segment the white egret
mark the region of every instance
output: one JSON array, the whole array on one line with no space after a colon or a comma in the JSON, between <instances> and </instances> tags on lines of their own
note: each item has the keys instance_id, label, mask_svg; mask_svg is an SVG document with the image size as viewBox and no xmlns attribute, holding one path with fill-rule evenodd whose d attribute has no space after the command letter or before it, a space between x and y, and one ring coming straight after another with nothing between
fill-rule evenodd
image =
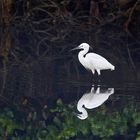
<instances>
[{"instance_id":1,"label":"white egret","mask_svg":"<svg viewBox=\"0 0 140 140\"><path fill-rule=\"evenodd\" d=\"M85 93L80 99L77 104L77 109L80 113L81 111L81 114L77 114L77 117L82 120L86 119L88 116L88 114L85 108L90 109L96 108L103 104L109 97L110 95L114 93L114 88L109 88L105 91L104 92L100 92L100 88L99 86L95 92L93 87L92 87L90 92L89 93Z\"/></svg>"},{"instance_id":2,"label":"white egret","mask_svg":"<svg viewBox=\"0 0 140 140\"><path fill-rule=\"evenodd\" d=\"M99 76L101 74L100 71L103 70L109 69L114 70L115 70L115 66L114 66L103 57L95 53L88 53L90 47L89 44L85 43L80 44L78 47L77 47L71 50L82 49L79 53L78 56L78 58L81 64L87 69L91 70L94 75L96 69L97 72Z\"/></svg>"}]
</instances>

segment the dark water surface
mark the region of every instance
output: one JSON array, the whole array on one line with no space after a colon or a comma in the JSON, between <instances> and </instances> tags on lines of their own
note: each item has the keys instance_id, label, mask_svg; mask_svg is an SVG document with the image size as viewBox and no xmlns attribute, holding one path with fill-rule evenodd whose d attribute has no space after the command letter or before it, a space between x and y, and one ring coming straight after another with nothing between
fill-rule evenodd
<instances>
[{"instance_id":1,"label":"dark water surface","mask_svg":"<svg viewBox=\"0 0 140 140\"><path fill-rule=\"evenodd\" d=\"M43 92L36 89L39 85L41 88L44 88L43 84L40 85L39 81L33 81L37 84L31 89L34 91L28 91L25 84L18 82L19 78L23 80L20 76L16 79L17 83L12 84L16 87L12 88L7 88L7 94L1 95L0 102L1 109L0 114L0 138L4 140L4 139L13 140L63 140L67 139L74 140L100 140L104 139L109 140L139 140L140 138L140 83L135 83L121 82L116 84L113 80L105 83L104 77L100 76L100 83L98 80L99 77L95 77L95 81L89 78L89 81L85 80L74 80L65 80L65 77L58 79L54 82L46 84L46 93L43 94ZM78 103L80 108L84 108L87 112L88 116L85 117L84 120L78 118L82 113L77 110ZM89 74L89 77L93 76ZM79 77L83 77L80 74Z\"/></svg>"}]
</instances>

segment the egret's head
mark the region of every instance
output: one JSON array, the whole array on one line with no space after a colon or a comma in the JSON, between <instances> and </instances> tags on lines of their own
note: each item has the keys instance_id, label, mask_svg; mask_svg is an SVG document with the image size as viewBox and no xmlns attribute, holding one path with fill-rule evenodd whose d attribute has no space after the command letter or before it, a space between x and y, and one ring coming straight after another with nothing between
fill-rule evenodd
<instances>
[{"instance_id":1,"label":"egret's head","mask_svg":"<svg viewBox=\"0 0 140 140\"><path fill-rule=\"evenodd\" d=\"M85 43L80 44L78 47L77 47L71 50L71 51L79 49L85 50L83 49L89 50L90 47L89 44Z\"/></svg>"},{"instance_id":2,"label":"egret's head","mask_svg":"<svg viewBox=\"0 0 140 140\"><path fill-rule=\"evenodd\" d=\"M82 120L85 120L88 116L88 114L77 114L77 117Z\"/></svg>"},{"instance_id":3,"label":"egret's head","mask_svg":"<svg viewBox=\"0 0 140 140\"><path fill-rule=\"evenodd\" d=\"M78 48L81 49L89 49L90 48L89 44L85 43L83 43L79 45Z\"/></svg>"}]
</instances>

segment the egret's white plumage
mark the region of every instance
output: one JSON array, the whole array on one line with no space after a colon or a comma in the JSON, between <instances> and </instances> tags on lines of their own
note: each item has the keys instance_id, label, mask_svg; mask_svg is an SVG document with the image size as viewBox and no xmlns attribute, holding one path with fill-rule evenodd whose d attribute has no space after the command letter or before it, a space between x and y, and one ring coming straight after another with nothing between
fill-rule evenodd
<instances>
[{"instance_id":1,"label":"egret's white plumage","mask_svg":"<svg viewBox=\"0 0 140 140\"><path fill-rule=\"evenodd\" d=\"M96 89L98 90L94 91L94 88L92 87L90 92L89 93L85 93L80 99L77 104L77 109L80 113L81 111L81 114L77 114L77 117L82 120L86 119L88 116L88 114L85 108L90 109L92 109L98 107L104 103L109 97L110 95L114 93L114 88L109 88L103 92L100 91L100 87Z\"/></svg>"},{"instance_id":2,"label":"egret's white plumage","mask_svg":"<svg viewBox=\"0 0 140 140\"><path fill-rule=\"evenodd\" d=\"M85 43L80 44L78 47L77 47L71 50L82 49L79 53L78 56L78 58L81 64L87 69L91 70L94 75L96 69L97 72L99 76L100 75L100 71L103 70L109 69L114 70L115 68L114 66L103 57L95 53L88 53L90 47L89 44Z\"/></svg>"}]
</instances>

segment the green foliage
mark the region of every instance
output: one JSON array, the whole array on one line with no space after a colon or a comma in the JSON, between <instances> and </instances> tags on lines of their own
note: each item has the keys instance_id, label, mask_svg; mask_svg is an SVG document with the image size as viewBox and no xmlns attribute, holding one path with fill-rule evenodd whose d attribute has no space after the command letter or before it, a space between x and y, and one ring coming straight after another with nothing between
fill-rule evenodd
<instances>
[{"instance_id":1,"label":"green foliage","mask_svg":"<svg viewBox=\"0 0 140 140\"><path fill-rule=\"evenodd\" d=\"M6 108L7 109L5 109L3 114L0 114L0 136L3 136L1 135L5 132L4 131L9 134L11 134L14 128L19 128L19 124L15 121L14 120L14 115L12 111Z\"/></svg>"},{"instance_id":2,"label":"green foliage","mask_svg":"<svg viewBox=\"0 0 140 140\"><path fill-rule=\"evenodd\" d=\"M137 134L136 140L140 140L140 131L138 131Z\"/></svg>"},{"instance_id":3,"label":"green foliage","mask_svg":"<svg viewBox=\"0 0 140 140\"><path fill-rule=\"evenodd\" d=\"M18 121L14 118L16 117L13 111L9 109L5 109L0 115L0 137L3 138L5 132L6 132L8 137L12 137L12 140L18 140L22 137L25 140L35 139L40 140L66 140L74 137L81 138L79 137L83 137L86 139L90 137L88 136L92 136L91 139L96 136L104 140L108 140L112 137L118 134L126 136L130 132L131 128L129 128L128 123L129 121L131 124L130 126L135 128L140 122L140 114L138 113L133 105L128 106L118 111L115 111L109 112L105 106L99 108L89 112L89 117L85 120L81 120L76 117L73 112L76 108L72 105L66 105L59 99L56 103L56 107L48 110L48 118L51 117L53 121L46 123L45 124L45 120L41 120L38 116L37 112L28 112L27 115L24 120L26 125L24 125L22 121ZM14 136L13 133L16 128L19 131L27 130L22 135L18 133ZM137 132L137 140L139 140L140 138L140 132Z\"/></svg>"}]
</instances>

